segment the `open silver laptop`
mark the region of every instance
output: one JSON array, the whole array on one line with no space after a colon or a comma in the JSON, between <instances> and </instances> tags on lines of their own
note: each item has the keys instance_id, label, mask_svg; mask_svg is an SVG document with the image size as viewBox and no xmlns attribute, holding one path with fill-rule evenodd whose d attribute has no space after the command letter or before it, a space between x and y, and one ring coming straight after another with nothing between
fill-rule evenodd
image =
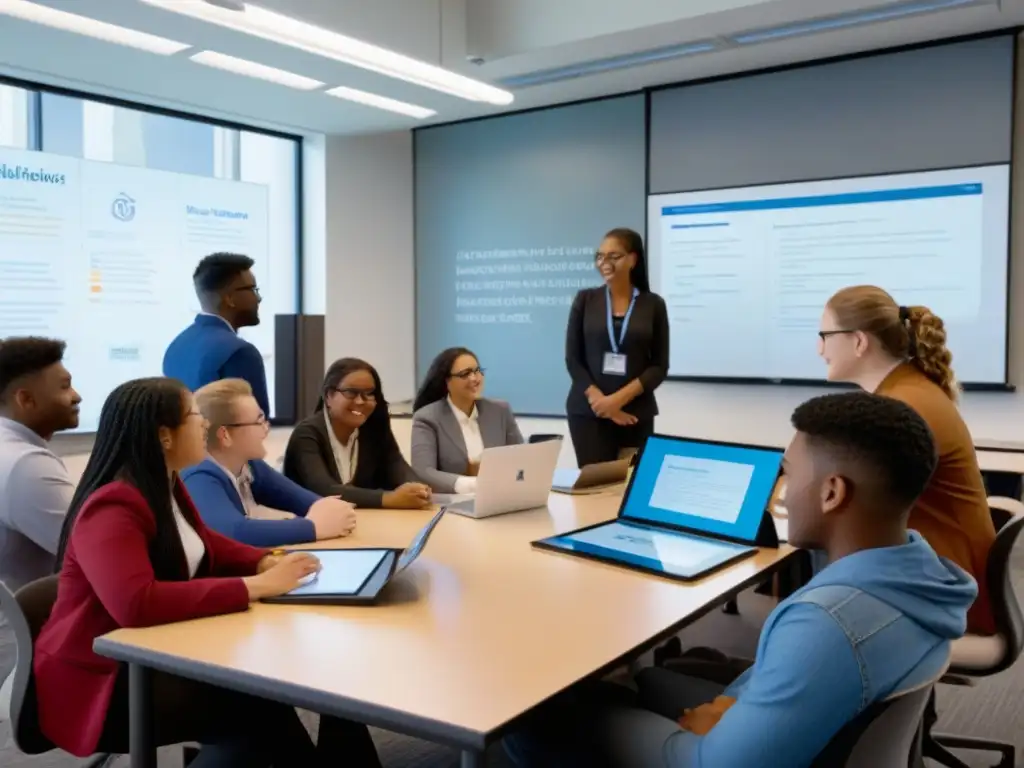
<instances>
[{"instance_id":1,"label":"open silver laptop","mask_svg":"<svg viewBox=\"0 0 1024 768\"><path fill-rule=\"evenodd\" d=\"M632 458L623 458L616 460L585 465L582 469L559 469L554 473L552 490L562 493L575 494L596 492L625 481Z\"/></svg>"},{"instance_id":2,"label":"open silver laptop","mask_svg":"<svg viewBox=\"0 0 1024 768\"><path fill-rule=\"evenodd\" d=\"M562 444L560 440L504 446L485 449L481 456L474 497L456 497L448 506L448 512L459 514L479 519L496 515L542 507L546 506Z\"/></svg>"}]
</instances>

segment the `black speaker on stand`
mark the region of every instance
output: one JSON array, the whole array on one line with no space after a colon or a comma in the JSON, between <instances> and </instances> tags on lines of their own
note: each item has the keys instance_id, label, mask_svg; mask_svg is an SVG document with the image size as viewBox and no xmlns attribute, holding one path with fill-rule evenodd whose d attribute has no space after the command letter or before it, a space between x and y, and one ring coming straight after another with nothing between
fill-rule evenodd
<instances>
[{"instance_id":1,"label":"black speaker on stand","mask_svg":"<svg viewBox=\"0 0 1024 768\"><path fill-rule=\"evenodd\" d=\"M324 345L325 341L325 319L323 315L276 315L275 320L275 361L273 374L275 378L275 395L273 424L281 426L293 425L311 414L319 398L325 367Z\"/></svg>"}]
</instances>

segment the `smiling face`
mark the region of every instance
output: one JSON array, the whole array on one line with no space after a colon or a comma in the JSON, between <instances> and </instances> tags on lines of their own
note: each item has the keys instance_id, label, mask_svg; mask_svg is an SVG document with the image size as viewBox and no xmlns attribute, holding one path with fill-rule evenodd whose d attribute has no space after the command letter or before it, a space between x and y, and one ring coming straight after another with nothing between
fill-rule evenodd
<instances>
[{"instance_id":1,"label":"smiling face","mask_svg":"<svg viewBox=\"0 0 1024 768\"><path fill-rule=\"evenodd\" d=\"M636 263L636 254L627 252L623 243L613 236L604 239L595 255L595 265L607 286L621 281L630 282L630 273Z\"/></svg>"},{"instance_id":2,"label":"smiling face","mask_svg":"<svg viewBox=\"0 0 1024 768\"><path fill-rule=\"evenodd\" d=\"M243 396L235 399L230 406L233 417L231 424L220 427L218 436L222 445L236 453L242 459L246 461L266 458L266 450L264 442L269 430L269 423L255 398L251 396Z\"/></svg>"},{"instance_id":3,"label":"smiling face","mask_svg":"<svg viewBox=\"0 0 1024 768\"><path fill-rule=\"evenodd\" d=\"M376 407L377 395L374 379L369 370L358 370L348 374L331 390L325 393L325 405L332 421L352 429L357 429L365 423Z\"/></svg>"},{"instance_id":4,"label":"smiling face","mask_svg":"<svg viewBox=\"0 0 1024 768\"><path fill-rule=\"evenodd\" d=\"M484 380L483 371L480 367L479 362L473 355L465 354L459 356L454 360L449 372L448 383L448 390L453 399L462 401L479 399L482 395Z\"/></svg>"},{"instance_id":5,"label":"smiling face","mask_svg":"<svg viewBox=\"0 0 1024 768\"><path fill-rule=\"evenodd\" d=\"M797 432L786 452L783 464L785 476L785 506L789 521L788 543L800 548L820 548L824 546L831 521L829 515L837 512L848 500L848 487L844 478L832 472L825 462L816 462L806 435Z\"/></svg>"},{"instance_id":6,"label":"smiling face","mask_svg":"<svg viewBox=\"0 0 1024 768\"><path fill-rule=\"evenodd\" d=\"M831 308L826 307L820 320L818 339L818 352L827 365L827 380L832 381L853 381L861 365L861 361L867 350L867 337L863 332L841 326Z\"/></svg>"}]
</instances>

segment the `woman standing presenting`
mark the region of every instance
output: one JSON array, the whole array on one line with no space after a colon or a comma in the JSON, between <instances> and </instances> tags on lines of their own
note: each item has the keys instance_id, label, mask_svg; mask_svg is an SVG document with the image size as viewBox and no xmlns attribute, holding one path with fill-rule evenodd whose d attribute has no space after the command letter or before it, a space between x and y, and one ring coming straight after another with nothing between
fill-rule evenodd
<instances>
[{"instance_id":1,"label":"woman standing presenting","mask_svg":"<svg viewBox=\"0 0 1024 768\"><path fill-rule=\"evenodd\" d=\"M566 337L566 363L572 382L566 405L569 428L579 466L616 459L622 449L640 447L653 430L654 418L658 412L654 391L667 376L669 351L669 327L665 300L650 291L642 238L633 230L621 228L608 232L595 255L595 264L604 281L604 286L580 291L575 298L569 316Z\"/></svg>"}]
</instances>

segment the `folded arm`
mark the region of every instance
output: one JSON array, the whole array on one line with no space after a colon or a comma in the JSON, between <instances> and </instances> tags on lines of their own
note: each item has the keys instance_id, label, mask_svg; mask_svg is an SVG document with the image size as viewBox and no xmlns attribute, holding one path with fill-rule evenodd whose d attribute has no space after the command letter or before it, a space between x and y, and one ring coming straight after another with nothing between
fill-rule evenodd
<instances>
[{"instance_id":1,"label":"folded arm","mask_svg":"<svg viewBox=\"0 0 1024 768\"><path fill-rule=\"evenodd\" d=\"M286 520L272 520L247 517L240 507L241 502L234 488L224 479L212 476L210 472L198 471L188 475L185 484L202 519L208 528L238 542L260 547L271 547L316 541L314 523L299 517Z\"/></svg>"},{"instance_id":2,"label":"folded arm","mask_svg":"<svg viewBox=\"0 0 1024 768\"><path fill-rule=\"evenodd\" d=\"M73 528L72 537L77 560L104 607L121 627L146 627L245 610L249 603L248 591L241 578L206 578L178 581L157 581L149 555L149 542L137 511L118 503L98 503L84 510Z\"/></svg>"},{"instance_id":3,"label":"folded arm","mask_svg":"<svg viewBox=\"0 0 1024 768\"><path fill-rule=\"evenodd\" d=\"M815 605L796 603L777 619L754 670L724 692L726 696L738 695L738 700L724 712L717 724L704 736L682 730L670 737L665 745L666 765L670 768L713 768L735 765L756 765L762 768L782 768L795 765L808 765L842 727L856 716L863 706L864 689L858 661L849 640L843 630L825 610Z\"/></svg>"}]
</instances>

